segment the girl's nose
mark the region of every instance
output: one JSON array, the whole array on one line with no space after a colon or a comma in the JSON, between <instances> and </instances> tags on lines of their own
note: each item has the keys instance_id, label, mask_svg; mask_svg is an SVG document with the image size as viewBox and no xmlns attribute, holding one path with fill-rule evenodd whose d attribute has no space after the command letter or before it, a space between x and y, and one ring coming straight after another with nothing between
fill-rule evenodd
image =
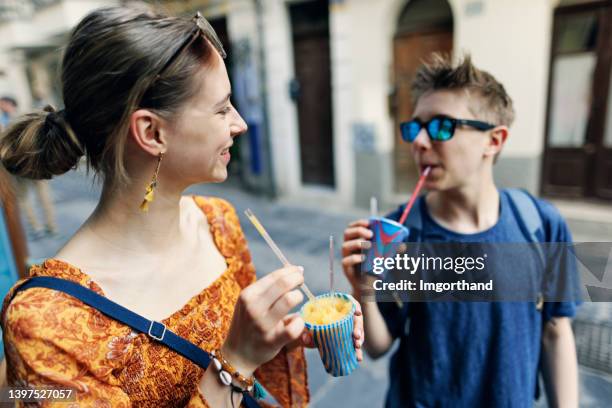
<instances>
[{"instance_id":1,"label":"girl's nose","mask_svg":"<svg viewBox=\"0 0 612 408\"><path fill-rule=\"evenodd\" d=\"M248 127L246 123L241 116L236 110L235 112L235 119L230 127L231 135L232 137L236 137L244 133L248 130Z\"/></svg>"}]
</instances>

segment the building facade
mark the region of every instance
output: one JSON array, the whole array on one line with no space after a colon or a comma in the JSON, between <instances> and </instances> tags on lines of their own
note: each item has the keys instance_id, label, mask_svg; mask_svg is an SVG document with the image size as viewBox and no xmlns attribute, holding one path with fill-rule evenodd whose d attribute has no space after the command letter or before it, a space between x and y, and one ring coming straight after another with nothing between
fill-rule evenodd
<instances>
[{"instance_id":1,"label":"building facade","mask_svg":"<svg viewBox=\"0 0 612 408\"><path fill-rule=\"evenodd\" d=\"M604 0L291 0L192 0L162 2L172 12L187 15L199 9L211 22L231 55L227 62L233 85L234 101L249 125L249 131L236 145L234 172L249 188L289 199L331 206L366 206L371 196L376 196L384 207L405 199L418 176L407 145L399 139L398 124L411 116L410 83L420 61L434 51L458 55L470 53L476 65L498 77L514 100L517 117L494 173L500 186L523 187L535 193L612 201L612 107L610 81L612 57L612 2ZM0 23L0 93L11 89L27 107L34 99L58 97L51 73L57 63L57 50L70 28L88 9L118 2L98 0L62 0L39 6L28 19L8 19Z\"/></svg>"}]
</instances>

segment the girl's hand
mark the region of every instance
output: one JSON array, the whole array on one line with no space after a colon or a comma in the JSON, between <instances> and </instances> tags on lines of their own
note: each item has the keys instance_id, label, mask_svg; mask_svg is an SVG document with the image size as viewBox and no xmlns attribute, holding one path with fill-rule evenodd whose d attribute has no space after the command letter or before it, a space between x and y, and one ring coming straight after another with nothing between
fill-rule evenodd
<instances>
[{"instance_id":1,"label":"girl's hand","mask_svg":"<svg viewBox=\"0 0 612 408\"><path fill-rule=\"evenodd\" d=\"M298 287L304 282L303 273L303 267L291 266L274 271L250 285L242 291L236 305L233 318L228 335L222 349L225 358L243 375L250 376L259 366L275 357L284 345L299 339L304 330L304 322L300 316L288 315L289 311L298 305L303 301L303 296Z\"/></svg>"}]
</instances>

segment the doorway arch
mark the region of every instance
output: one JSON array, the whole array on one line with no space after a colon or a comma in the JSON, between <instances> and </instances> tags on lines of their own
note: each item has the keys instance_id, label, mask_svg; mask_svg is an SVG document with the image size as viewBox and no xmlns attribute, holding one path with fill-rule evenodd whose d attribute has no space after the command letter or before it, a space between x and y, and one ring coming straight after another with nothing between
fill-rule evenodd
<instances>
[{"instance_id":1,"label":"doorway arch","mask_svg":"<svg viewBox=\"0 0 612 408\"><path fill-rule=\"evenodd\" d=\"M393 39L393 90L390 103L392 115L394 119L394 192L403 193L410 191L418 176L410 150L409 145L402 140L399 131L399 123L407 120L412 116L413 108L410 90L411 84L415 74L422 61L434 52L452 53L453 37L453 17L451 8L447 0L410 0L401 10L397 18L396 29Z\"/></svg>"}]
</instances>

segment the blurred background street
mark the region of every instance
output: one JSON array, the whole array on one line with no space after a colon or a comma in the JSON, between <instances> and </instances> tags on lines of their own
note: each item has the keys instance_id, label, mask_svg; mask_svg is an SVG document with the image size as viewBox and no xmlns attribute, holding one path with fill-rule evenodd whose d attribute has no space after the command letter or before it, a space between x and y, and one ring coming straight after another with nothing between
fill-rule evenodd
<instances>
[{"instance_id":1,"label":"blurred background street","mask_svg":"<svg viewBox=\"0 0 612 408\"><path fill-rule=\"evenodd\" d=\"M397 125L412 116L410 85L419 64L433 52L471 54L474 64L498 77L513 99L517 117L494 171L498 187L522 187L536 195L553 201L567 219L576 242L611 242L612 234L612 0L150 0L173 14L191 16L198 10L210 21L228 54L226 63L233 87L232 101L250 128L233 146L228 183L193 187L191 193L226 197L237 208L259 275L278 268L280 264L242 213L251 207L292 262L305 266L308 285L316 293L328 289L327 258L328 235L333 234L340 243L347 222L366 215L369 198L377 196L381 213L406 200L418 174L407 144L402 141ZM65 42L74 25L93 8L126 3L122 0L0 0L0 95L15 100L17 115L52 104L59 108L63 106L58 72ZM47 209L54 208L55 214L22 211L30 260L37 261L53 255L94 209L99 189L80 169L34 187L43 197L31 195L30 202L44 202L48 193ZM574 324L580 365L581 407L612 407L612 304L584 303ZM316 351L308 351L312 407L382 407L387 385L389 355L376 361L366 360L351 377L335 379L325 373ZM8 289L14 277L0 261L0 282ZM349 290L336 257L337 282L341 290Z\"/></svg>"}]
</instances>

